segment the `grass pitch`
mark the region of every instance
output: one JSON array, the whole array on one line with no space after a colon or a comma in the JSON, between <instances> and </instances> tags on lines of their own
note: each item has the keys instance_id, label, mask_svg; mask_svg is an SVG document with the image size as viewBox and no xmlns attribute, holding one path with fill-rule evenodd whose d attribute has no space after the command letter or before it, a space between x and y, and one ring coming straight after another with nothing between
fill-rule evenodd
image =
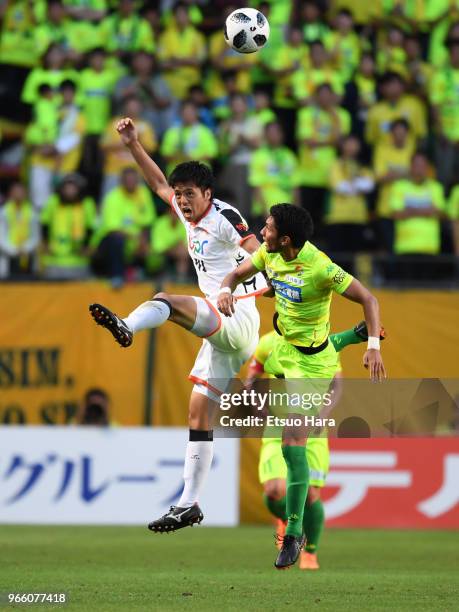
<instances>
[{"instance_id":1,"label":"grass pitch","mask_svg":"<svg viewBox=\"0 0 459 612\"><path fill-rule=\"evenodd\" d=\"M287 571L275 571L273 564L276 555L271 529L264 527L243 527L235 529L195 528L168 535L151 534L144 528L114 527L39 527L1 526L0 531L0 593L11 592L66 592L70 602L64 606L36 604L31 606L15 604L15 608L29 608L93 611L173 610L256 611L302 610L364 611L369 610L412 611L457 610L459 598L458 560L459 532L352 530L329 530L324 534L320 554L321 570L314 572L300 571L297 566ZM11 604L1 603L0 608L14 608Z\"/></svg>"}]
</instances>

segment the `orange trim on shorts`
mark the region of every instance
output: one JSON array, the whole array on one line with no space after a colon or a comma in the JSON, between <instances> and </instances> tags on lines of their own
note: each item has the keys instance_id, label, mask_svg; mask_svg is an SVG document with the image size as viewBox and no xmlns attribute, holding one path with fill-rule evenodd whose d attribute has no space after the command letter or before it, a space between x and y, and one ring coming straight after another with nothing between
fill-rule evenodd
<instances>
[{"instance_id":1,"label":"orange trim on shorts","mask_svg":"<svg viewBox=\"0 0 459 612\"><path fill-rule=\"evenodd\" d=\"M210 301L209 301L205 298L203 298L209 307L214 313L217 316L218 320L218 324L215 330L204 336L201 337L206 338L208 338L213 335L219 331L222 325L222 321L221 316L217 309L212 305Z\"/></svg>"},{"instance_id":2,"label":"orange trim on shorts","mask_svg":"<svg viewBox=\"0 0 459 612\"><path fill-rule=\"evenodd\" d=\"M251 297L256 297L262 295L268 291L269 289L269 287L265 287L267 288L264 288L252 293L240 296L235 296L237 300L245 299Z\"/></svg>"},{"instance_id":3,"label":"orange trim on shorts","mask_svg":"<svg viewBox=\"0 0 459 612\"><path fill-rule=\"evenodd\" d=\"M190 374L188 378L191 381L197 384L203 385L204 386L210 389L211 391L217 395L221 395L223 392L209 384L208 382L195 376Z\"/></svg>"},{"instance_id":4,"label":"orange trim on shorts","mask_svg":"<svg viewBox=\"0 0 459 612\"><path fill-rule=\"evenodd\" d=\"M247 240L252 237L256 237L255 234L252 233L242 238L240 242L239 241L239 246L240 246Z\"/></svg>"}]
</instances>

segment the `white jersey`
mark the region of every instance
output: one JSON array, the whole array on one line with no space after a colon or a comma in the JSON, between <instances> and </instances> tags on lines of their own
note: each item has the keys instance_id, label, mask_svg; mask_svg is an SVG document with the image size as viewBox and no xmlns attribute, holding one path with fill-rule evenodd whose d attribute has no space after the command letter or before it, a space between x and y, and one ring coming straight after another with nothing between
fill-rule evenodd
<instances>
[{"instance_id":1,"label":"white jersey","mask_svg":"<svg viewBox=\"0 0 459 612\"><path fill-rule=\"evenodd\" d=\"M237 209L227 203L214 198L207 211L197 223L187 221L181 212L174 195L171 199L171 205L186 228L189 254L194 264L200 289L207 297L214 297L218 295L221 284L225 276L244 261L250 258L250 254L241 246L248 238L254 235L249 229L247 224L240 214ZM266 280L260 272L253 277L238 286L233 294L238 297L254 296L263 292L267 287Z\"/></svg>"}]
</instances>

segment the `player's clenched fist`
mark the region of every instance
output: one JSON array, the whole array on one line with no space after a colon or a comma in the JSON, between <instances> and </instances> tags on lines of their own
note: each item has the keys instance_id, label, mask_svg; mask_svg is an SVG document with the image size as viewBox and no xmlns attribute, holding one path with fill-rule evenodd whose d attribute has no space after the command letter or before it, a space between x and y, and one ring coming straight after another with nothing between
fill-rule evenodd
<instances>
[{"instance_id":1,"label":"player's clenched fist","mask_svg":"<svg viewBox=\"0 0 459 612\"><path fill-rule=\"evenodd\" d=\"M235 306L236 299L230 291L224 291L230 288L224 287L220 292L218 296L217 303L218 310L227 317L231 317L235 310L234 304Z\"/></svg>"},{"instance_id":2,"label":"player's clenched fist","mask_svg":"<svg viewBox=\"0 0 459 612\"><path fill-rule=\"evenodd\" d=\"M138 134L135 126L133 122L130 118L122 118L118 123L116 128L120 136L123 143L127 146L131 145L138 140Z\"/></svg>"}]
</instances>

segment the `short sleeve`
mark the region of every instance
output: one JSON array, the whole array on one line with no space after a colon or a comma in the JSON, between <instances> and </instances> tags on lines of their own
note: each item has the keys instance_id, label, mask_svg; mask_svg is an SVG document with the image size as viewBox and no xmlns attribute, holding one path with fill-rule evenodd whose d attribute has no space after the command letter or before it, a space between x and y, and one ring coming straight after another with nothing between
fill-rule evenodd
<instances>
[{"instance_id":1,"label":"short sleeve","mask_svg":"<svg viewBox=\"0 0 459 612\"><path fill-rule=\"evenodd\" d=\"M249 228L248 224L242 217L237 210L231 208L220 210L220 213L223 218L221 224L221 238L223 241L238 245L240 245L246 240L255 235Z\"/></svg>"},{"instance_id":2,"label":"short sleeve","mask_svg":"<svg viewBox=\"0 0 459 612\"><path fill-rule=\"evenodd\" d=\"M55 195L51 195L45 204L45 205L40 214L40 220L41 224L46 225L50 225L52 217L56 206L57 200Z\"/></svg>"},{"instance_id":3,"label":"short sleeve","mask_svg":"<svg viewBox=\"0 0 459 612\"><path fill-rule=\"evenodd\" d=\"M447 209L448 215L451 219L455 220L459 218L459 185L457 185L452 191L448 201L448 205Z\"/></svg>"},{"instance_id":4,"label":"short sleeve","mask_svg":"<svg viewBox=\"0 0 459 612\"><path fill-rule=\"evenodd\" d=\"M402 181L396 181L392 186L390 193L390 209L393 211L402 211L405 207L403 185Z\"/></svg>"},{"instance_id":5,"label":"short sleeve","mask_svg":"<svg viewBox=\"0 0 459 612\"><path fill-rule=\"evenodd\" d=\"M261 271L265 270L266 262L266 248L264 244L262 244L258 250L252 255L251 259L252 263L257 269Z\"/></svg>"},{"instance_id":6,"label":"short sleeve","mask_svg":"<svg viewBox=\"0 0 459 612\"><path fill-rule=\"evenodd\" d=\"M250 186L255 187L259 187L263 186L266 182L265 157L262 150L258 150L252 155L249 167L249 176L248 181Z\"/></svg>"},{"instance_id":7,"label":"short sleeve","mask_svg":"<svg viewBox=\"0 0 459 612\"><path fill-rule=\"evenodd\" d=\"M309 108L303 108L298 112L297 133L297 138L301 140L313 137L314 129L312 118L312 115Z\"/></svg>"},{"instance_id":8,"label":"short sleeve","mask_svg":"<svg viewBox=\"0 0 459 612\"><path fill-rule=\"evenodd\" d=\"M353 276L348 273L339 266L333 262L328 257L324 256L320 263L318 263L316 268L313 273L313 282L315 287L320 290L332 290L340 294L344 293L353 280Z\"/></svg>"},{"instance_id":9,"label":"short sleeve","mask_svg":"<svg viewBox=\"0 0 459 612\"><path fill-rule=\"evenodd\" d=\"M432 194L432 200L434 207L442 211L446 211L446 205L443 187L439 182L435 182L433 187Z\"/></svg>"},{"instance_id":10,"label":"short sleeve","mask_svg":"<svg viewBox=\"0 0 459 612\"><path fill-rule=\"evenodd\" d=\"M156 211L154 206L153 199L149 190L145 187L143 187L142 192L142 205L140 211L139 225L144 228L152 225L155 220L156 216Z\"/></svg>"}]
</instances>

